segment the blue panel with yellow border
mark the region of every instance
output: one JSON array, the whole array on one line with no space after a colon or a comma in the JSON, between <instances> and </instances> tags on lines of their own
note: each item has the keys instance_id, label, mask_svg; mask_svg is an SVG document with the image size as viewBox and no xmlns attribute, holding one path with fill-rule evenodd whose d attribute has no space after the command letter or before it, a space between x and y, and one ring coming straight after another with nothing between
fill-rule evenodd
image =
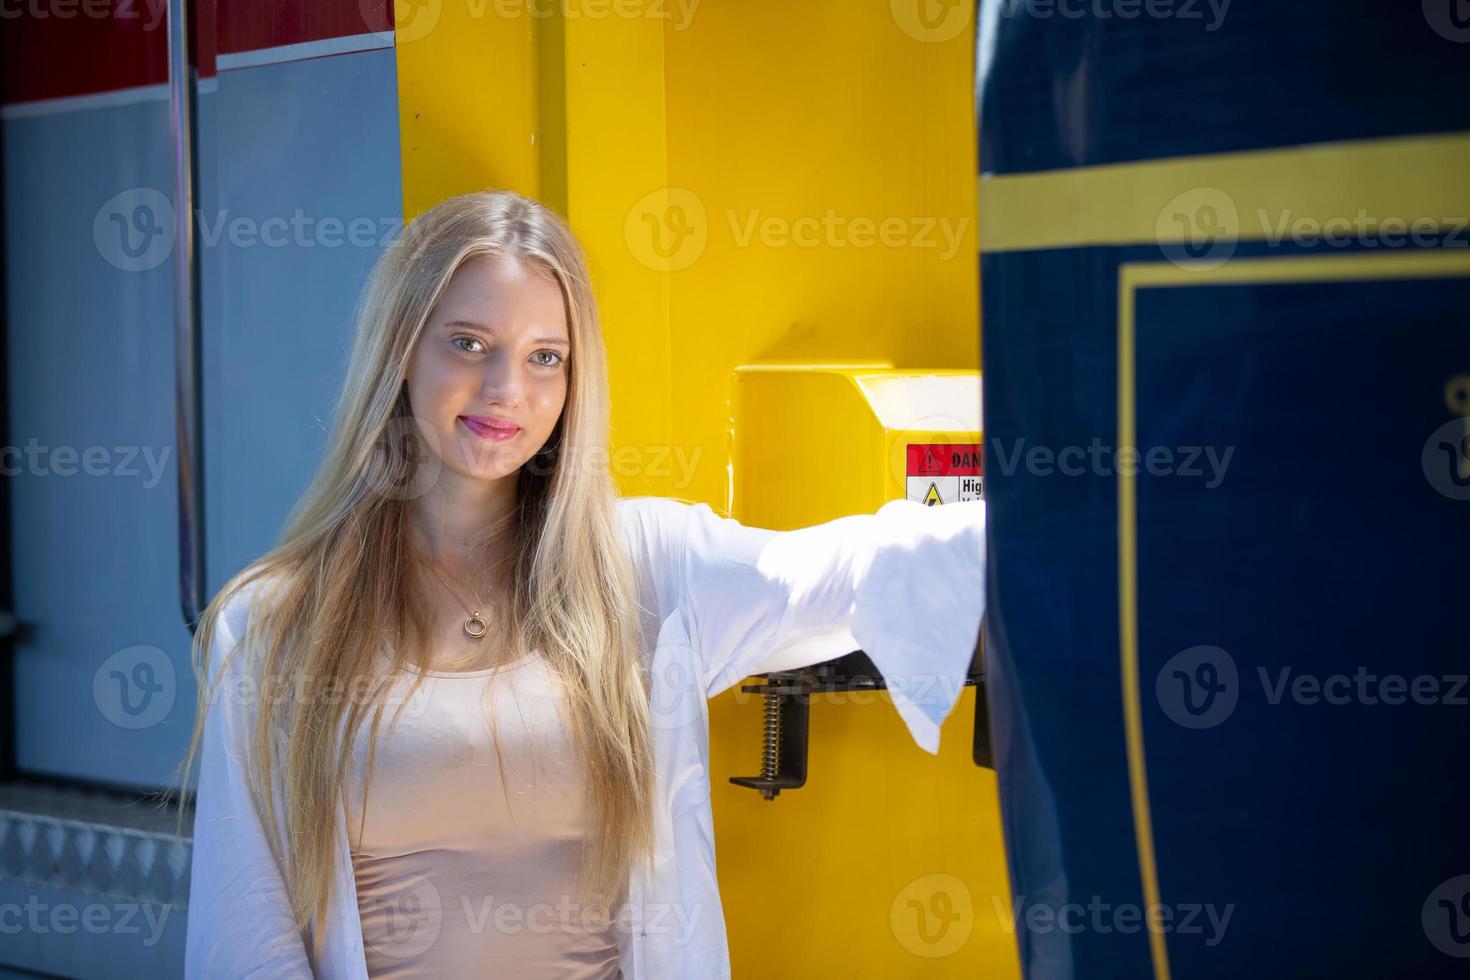
<instances>
[{"instance_id":1,"label":"blue panel with yellow border","mask_svg":"<svg viewBox=\"0 0 1470 980\"><path fill-rule=\"evenodd\" d=\"M1470 19L1458 41L1455 4L1266 4L1235 0L1212 42L1165 44L1180 26L1101 18L980 17L982 169L1056 184L981 182L980 221L989 562L986 667L1018 941L1027 978L1450 977L1470 975L1470 799L1462 765L1470 748L1470 644L1466 631L1470 506L1470 180L1450 180L1469 122L1470 54ZM1069 223L1067 208L1036 208L1031 220L1057 223L1040 237L1024 220L1055 185L1056 199L1098 205L1106 220ZM1423 135L1414 174L1354 163ZM1153 203L1183 198L1186 219L1177 238ZM1329 183L1312 154L1324 140L1341 140ZM1205 126L1186 127L1176 111L1184 103ZM1244 219L1218 223L1221 200ZM1404 181L1419 183L1405 212Z\"/></svg>"}]
</instances>

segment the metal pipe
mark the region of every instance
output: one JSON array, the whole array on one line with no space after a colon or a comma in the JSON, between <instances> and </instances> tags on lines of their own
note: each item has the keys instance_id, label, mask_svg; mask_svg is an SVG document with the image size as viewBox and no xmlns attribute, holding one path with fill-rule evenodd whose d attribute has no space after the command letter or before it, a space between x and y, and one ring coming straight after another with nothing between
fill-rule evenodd
<instances>
[{"instance_id":1,"label":"metal pipe","mask_svg":"<svg viewBox=\"0 0 1470 980\"><path fill-rule=\"evenodd\" d=\"M168 25L170 112L175 183L174 206L175 233L174 256L176 383L176 425L178 477L179 578L182 610L187 627L194 632L205 601L204 508L200 342L199 273L193 230L194 191L197 175L195 133L197 118L197 92L189 57L189 0L170 0Z\"/></svg>"}]
</instances>

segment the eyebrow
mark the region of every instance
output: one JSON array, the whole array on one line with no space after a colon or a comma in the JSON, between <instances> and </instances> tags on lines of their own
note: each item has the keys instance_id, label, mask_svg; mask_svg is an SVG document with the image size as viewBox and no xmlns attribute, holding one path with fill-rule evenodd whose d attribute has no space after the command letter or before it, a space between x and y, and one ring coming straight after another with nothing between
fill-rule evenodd
<instances>
[{"instance_id":1,"label":"eyebrow","mask_svg":"<svg viewBox=\"0 0 1470 980\"><path fill-rule=\"evenodd\" d=\"M459 327L464 327L481 330L490 334L496 333L495 329L473 321L455 319L441 325L446 328ZM564 338L549 336L534 338L531 342L557 345L569 347L569 341Z\"/></svg>"}]
</instances>

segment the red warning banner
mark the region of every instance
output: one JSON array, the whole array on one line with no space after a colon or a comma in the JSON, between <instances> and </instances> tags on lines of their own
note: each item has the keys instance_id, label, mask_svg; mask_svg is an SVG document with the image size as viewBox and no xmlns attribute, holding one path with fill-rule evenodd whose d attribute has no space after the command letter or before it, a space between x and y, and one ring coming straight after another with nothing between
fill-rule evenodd
<instances>
[{"instance_id":1,"label":"red warning banner","mask_svg":"<svg viewBox=\"0 0 1470 980\"><path fill-rule=\"evenodd\" d=\"M981 476L983 464L981 444L977 443L960 444L907 444L907 476Z\"/></svg>"}]
</instances>

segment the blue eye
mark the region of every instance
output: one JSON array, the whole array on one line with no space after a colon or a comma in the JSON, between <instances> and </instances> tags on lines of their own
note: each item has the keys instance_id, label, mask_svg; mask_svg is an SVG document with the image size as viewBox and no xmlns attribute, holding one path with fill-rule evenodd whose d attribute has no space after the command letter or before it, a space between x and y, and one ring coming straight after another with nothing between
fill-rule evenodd
<instances>
[{"instance_id":1,"label":"blue eye","mask_svg":"<svg viewBox=\"0 0 1470 980\"><path fill-rule=\"evenodd\" d=\"M549 349L543 349L536 352L536 355L545 354L551 354L556 360L549 362L538 362L541 366L552 367L558 365L565 360L559 352Z\"/></svg>"},{"instance_id":2,"label":"blue eye","mask_svg":"<svg viewBox=\"0 0 1470 980\"><path fill-rule=\"evenodd\" d=\"M471 343L478 344L482 343L478 339L464 335L457 335L451 339L451 343L459 347L460 350L473 353L477 351L469 351L465 347L457 345L459 341L464 340L470 341Z\"/></svg>"}]
</instances>

